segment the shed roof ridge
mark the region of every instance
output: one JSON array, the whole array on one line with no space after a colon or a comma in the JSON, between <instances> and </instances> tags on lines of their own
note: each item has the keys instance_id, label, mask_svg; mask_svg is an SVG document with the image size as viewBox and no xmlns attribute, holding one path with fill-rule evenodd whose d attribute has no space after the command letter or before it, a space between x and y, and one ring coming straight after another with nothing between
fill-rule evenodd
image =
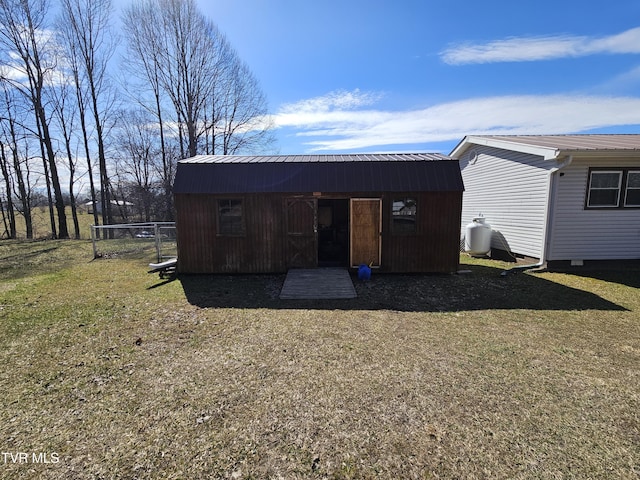
<instances>
[{"instance_id":1,"label":"shed roof ridge","mask_svg":"<svg viewBox=\"0 0 640 480\"><path fill-rule=\"evenodd\" d=\"M180 163L190 164L203 163L306 163L333 162L337 163L369 161L369 162L388 161L426 161L451 160L450 156L437 152L415 152L411 153L403 152L397 153L352 153L326 154L252 155L199 155L181 160Z\"/></svg>"}]
</instances>

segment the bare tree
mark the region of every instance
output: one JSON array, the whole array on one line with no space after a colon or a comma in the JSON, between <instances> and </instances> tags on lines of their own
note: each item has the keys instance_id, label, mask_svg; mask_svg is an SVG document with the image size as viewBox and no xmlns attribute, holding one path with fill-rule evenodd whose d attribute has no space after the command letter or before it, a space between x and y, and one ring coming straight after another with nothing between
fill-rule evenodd
<instances>
[{"instance_id":1,"label":"bare tree","mask_svg":"<svg viewBox=\"0 0 640 480\"><path fill-rule=\"evenodd\" d=\"M64 34L61 34L61 43L65 51L65 60L67 72L68 72L75 90L76 103L78 118L80 125L81 137L87 168L87 173L89 181L91 203L93 207L91 211L93 217L94 225L99 225L97 192L93 169L90 136L87 121L87 97L86 86L80 81L81 71L79 63L79 56L76 51L76 46L73 42L69 42L64 38ZM59 32L64 32L64 28L60 28ZM100 235L99 229L95 234Z\"/></svg>"},{"instance_id":2,"label":"bare tree","mask_svg":"<svg viewBox=\"0 0 640 480\"><path fill-rule=\"evenodd\" d=\"M143 221L148 222L152 220L152 213L155 196L155 191L159 178L155 177L158 169L154 167L160 151L155 140L156 136L153 120L149 118L149 114L143 110L131 110L121 113L120 132L116 141L120 155L119 165L118 169L122 176L128 179L130 195L141 214Z\"/></svg>"},{"instance_id":3,"label":"bare tree","mask_svg":"<svg viewBox=\"0 0 640 480\"><path fill-rule=\"evenodd\" d=\"M140 1L129 5L123 23L124 36L128 39L127 45L130 53L125 57L123 64L126 72L130 73L130 78L138 78L142 85L134 84L132 97L155 117L160 145L161 168L160 172L164 199L163 218L168 221L173 217L172 200L173 163L166 138L166 130L162 87L160 81L161 72L163 67L160 63L160 39L154 28L162 22L158 17L159 12L153 6L153 2L147 1ZM148 103L145 97L138 93L142 91L150 90L151 98Z\"/></svg>"},{"instance_id":4,"label":"bare tree","mask_svg":"<svg viewBox=\"0 0 640 480\"><path fill-rule=\"evenodd\" d=\"M15 214L15 210L13 204L13 184L10 164L7 158L4 144L0 139L0 170L4 178L5 188L5 201L0 197L0 207L2 210L2 216L5 229L5 233L8 238L15 239L17 236L17 231ZM4 205L6 202L6 210Z\"/></svg>"},{"instance_id":5,"label":"bare tree","mask_svg":"<svg viewBox=\"0 0 640 480\"><path fill-rule=\"evenodd\" d=\"M85 121L85 100L93 119L97 146L101 188L101 198L103 225L112 223L111 201L110 194L108 168L105 147L105 124L111 102L107 82L107 67L114 48L109 22L112 9L111 0L61 0L61 15L58 25L65 44L77 89L78 102L83 110L81 122ZM88 162L90 162L86 124L82 124Z\"/></svg>"},{"instance_id":6,"label":"bare tree","mask_svg":"<svg viewBox=\"0 0 640 480\"><path fill-rule=\"evenodd\" d=\"M134 62L148 65L144 73L152 89L161 88L171 101L175 114L182 156L195 155L198 149L198 123L201 118L206 99L212 94L212 86L215 79L215 57L220 50L218 44L222 38L216 26L200 13L194 0L140 0L135 2L126 10L123 18L124 30L128 38L129 56L135 56ZM145 57L151 52L154 57L152 65Z\"/></svg>"},{"instance_id":7,"label":"bare tree","mask_svg":"<svg viewBox=\"0 0 640 480\"><path fill-rule=\"evenodd\" d=\"M12 203L10 208L14 209L14 205L10 194L15 195L17 201L21 204L21 208L15 206L15 210L20 211L25 220L26 236L29 239L33 238L33 224L31 210L31 191L29 183L29 175L28 152L25 129L19 120L15 90L4 84L3 89L2 118L0 134L2 138L3 174L6 180L6 192L9 197L7 201ZM11 231L13 239L18 232Z\"/></svg>"},{"instance_id":8,"label":"bare tree","mask_svg":"<svg viewBox=\"0 0 640 480\"><path fill-rule=\"evenodd\" d=\"M274 141L271 132L272 124L268 116L267 103L255 77L243 62L236 60L228 71L225 81L216 92L215 98L221 111L218 117L218 122L213 124L213 152L218 152L224 155L231 155L243 151L250 151L263 150L271 145Z\"/></svg>"},{"instance_id":9,"label":"bare tree","mask_svg":"<svg viewBox=\"0 0 640 480\"><path fill-rule=\"evenodd\" d=\"M126 10L123 19L125 35L128 42L128 62L132 65L142 65L143 78L155 94L162 93L170 99L173 112L171 120L176 126L175 134L179 140L181 156L192 156L202 152L230 154L245 150L255 151L268 148L273 139L269 132L271 125L263 120L267 117L266 102L257 82L246 65L242 63L219 29L198 10L194 0L137 0Z\"/></svg>"},{"instance_id":10,"label":"bare tree","mask_svg":"<svg viewBox=\"0 0 640 480\"><path fill-rule=\"evenodd\" d=\"M62 137L67 158L68 184L69 197L72 217L74 228L75 238L80 238L81 235L80 230L75 191L75 179L77 163L77 156L72 146L73 137L72 133L75 127L76 111L76 106L72 100L71 86L67 83L63 83L58 88L52 89L52 95L54 114L58 121L58 129Z\"/></svg>"},{"instance_id":11,"label":"bare tree","mask_svg":"<svg viewBox=\"0 0 640 480\"><path fill-rule=\"evenodd\" d=\"M187 156L195 156L198 151L199 123L207 100L212 94L217 72L217 61L224 40L215 25L200 13L194 0L159 0L158 2L162 16L162 49L160 50L161 60L167 68L160 71L160 78L165 91L169 95L180 120L180 126L186 129Z\"/></svg>"},{"instance_id":12,"label":"bare tree","mask_svg":"<svg viewBox=\"0 0 640 480\"><path fill-rule=\"evenodd\" d=\"M46 20L48 16L48 4L46 0L0 0L0 23L3 27L0 31L0 45L3 50L3 62L5 66L1 79L20 91L33 108L44 160L55 198L55 207L58 219L58 233L53 235L68 239L68 233L64 201L56 163L56 159L46 106L45 91L45 77L51 75L55 66L55 59L50 56L48 41L50 36L47 29ZM26 82L19 80L6 73L12 71L21 73ZM51 226L55 231L55 224Z\"/></svg>"}]
</instances>

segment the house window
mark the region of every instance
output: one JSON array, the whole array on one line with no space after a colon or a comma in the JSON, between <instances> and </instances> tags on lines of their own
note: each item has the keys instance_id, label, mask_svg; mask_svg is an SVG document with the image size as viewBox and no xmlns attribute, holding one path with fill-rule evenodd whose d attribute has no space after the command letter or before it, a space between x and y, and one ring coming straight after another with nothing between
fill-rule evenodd
<instances>
[{"instance_id":1,"label":"house window","mask_svg":"<svg viewBox=\"0 0 640 480\"><path fill-rule=\"evenodd\" d=\"M220 199L218 202L218 235L244 235L245 231L242 200L238 199Z\"/></svg>"},{"instance_id":2,"label":"house window","mask_svg":"<svg viewBox=\"0 0 640 480\"><path fill-rule=\"evenodd\" d=\"M617 169L591 169L589 173L589 181L586 204L586 208L623 208L625 207L636 208L640 207L640 171L623 168Z\"/></svg>"},{"instance_id":3,"label":"house window","mask_svg":"<svg viewBox=\"0 0 640 480\"><path fill-rule=\"evenodd\" d=\"M625 197L625 207L640 207L640 171L629 171L627 174L626 190Z\"/></svg>"},{"instance_id":4,"label":"house window","mask_svg":"<svg viewBox=\"0 0 640 480\"><path fill-rule=\"evenodd\" d=\"M417 200L414 198L401 198L399 199L394 199L392 206L392 229L394 233L406 234L417 233Z\"/></svg>"},{"instance_id":5,"label":"house window","mask_svg":"<svg viewBox=\"0 0 640 480\"><path fill-rule=\"evenodd\" d=\"M590 177L587 207L617 207L619 203L622 175L622 171L591 171Z\"/></svg>"}]
</instances>

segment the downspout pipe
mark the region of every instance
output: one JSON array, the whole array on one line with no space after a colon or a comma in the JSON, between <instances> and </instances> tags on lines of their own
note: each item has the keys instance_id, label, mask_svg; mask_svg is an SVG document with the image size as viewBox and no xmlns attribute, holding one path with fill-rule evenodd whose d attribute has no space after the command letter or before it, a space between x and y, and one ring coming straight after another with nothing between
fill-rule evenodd
<instances>
[{"instance_id":1,"label":"downspout pipe","mask_svg":"<svg viewBox=\"0 0 640 480\"><path fill-rule=\"evenodd\" d=\"M524 271L542 267L546 261L546 252L548 243L547 234L550 225L551 215L553 184L553 175L558 171L570 165L573 160L573 156L569 155L565 160L549 170L548 177L548 185L545 203L545 215L541 249L539 261L533 264L515 266L500 273L502 277L515 272ZM560 161L560 157L556 157L556 161Z\"/></svg>"}]
</instances>

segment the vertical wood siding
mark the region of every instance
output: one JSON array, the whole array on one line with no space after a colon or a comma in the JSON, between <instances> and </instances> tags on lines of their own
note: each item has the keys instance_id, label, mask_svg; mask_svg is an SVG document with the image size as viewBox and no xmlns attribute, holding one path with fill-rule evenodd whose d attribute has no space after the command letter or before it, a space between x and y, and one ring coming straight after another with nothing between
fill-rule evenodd
<instances>
[{"instance_id":1,"label":"vertical wood siding","mask_svg":"<svg viewBox=\"0 0 640 480\"><path fill-rule=\"evenodd\" d=\"M577 159L563 170L564 176L556 175L556 183L548 260L597 260L636 259L640 258L640 209L625 208L621 209L586 210L584 207L587 188L589 167L631 167L640 168L640 160L627 158L613 159Z\"/></svg>"},{"instance_id":2,"label":"vertical wood siding","mask_svg":"<svg viewBox=\"0 0 640 480\"><path fill-rule=\"evenodd\" d=\"M539 156L476 145L461 158L460 163L465 189L462 208L461 231L464 236L465 227L481 212L494 231L491 247L533 257L539 257L542 249L545 214L545 205L549 184L548 170L555 166L555 162L545 161ZM474 150L479 154L475 164L469 164L470 153Z\"/></svg>"},{"instance_id":3,"label":"vertical wood siding","mask_svg":"<svg viewBox=\"0 0 640 480\"><path fill-rule=\"evenodd\" d=\"M449 273L457 271L459 264L459 236L460 214L462 203L462 192L412 193L408 192L403 194L389 194L384 196L383 205L382 270L394 272L422 272ZM417 209L417 234L395 234L392 229L392 211L391 204L394 198L404 197L416 197L418 202Z\"/></svg>"},{"instance_id":4,"label":"vertical wood siding","mask_svg":"<svg viewBox=\"0 0 640 480\"><path fill-rule=\"evenodd\" d=\"M292 195L267 194L225 195L175 194L175 201L177 221L178 269L184 273L249 273L284 272L288 269L287 226L285 198ZM426 192L378 193L357 192L331 195L331 198L382 198L382 249L381 272L455 272L459 263L460 210L462 205L462 192ZM245 218L245 236L219 236L216 230L217 198L242 198ZM413 234L397 234L392 231L392 204L393 198L413 197L418 200L417 217L417 232Z\"/></svg>"},{"instance_id":5,"label":"vertical wood siding","mask_svg":"<svg viewBox=\"0 0 640 480\"><path fill-rule=\"evenodd\" d=\"M285 236L282 198L268 195L222 196L185 194L175 196L177 222L178 266L180 271L190 273L228 273L277 272L286 270L283 239ZM245 224L245 235L239 236L218 235L216 230L217 198L243 198L243 208Z\"/></svg>"}]
</instances>

